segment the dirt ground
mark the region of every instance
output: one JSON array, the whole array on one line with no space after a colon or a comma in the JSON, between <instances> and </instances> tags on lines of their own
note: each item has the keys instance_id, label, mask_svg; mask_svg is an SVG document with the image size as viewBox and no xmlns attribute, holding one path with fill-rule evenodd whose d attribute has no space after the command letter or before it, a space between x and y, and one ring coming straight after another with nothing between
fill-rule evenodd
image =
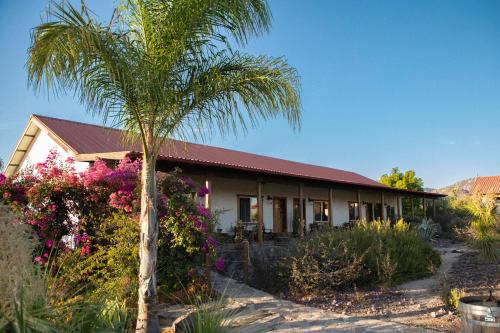
<instances>
[{"instance_id":1,"label":"dirt ground","mask_svg":"<svg viewBox=\"0 0 500 333\"><path fill-rule=\"evenodd\" d=\"M363 318L378 319L396 322L408 325L423 327L440 331L455 332L460 331L460 317L447 309L440 298L440 281L445 275L451 287L464 288L466 295L487 295L490 289L498 297L500 297L500 278L499 265L483 262L477 253L463 244L454 244L445 240L439 240L435 245L441 256L442 264L438 273L430 278L414 281L389 289L344 291L313 297L309 296L301 299L294 299L296 302L340 313Z\"/></svg>"}]
</instances>

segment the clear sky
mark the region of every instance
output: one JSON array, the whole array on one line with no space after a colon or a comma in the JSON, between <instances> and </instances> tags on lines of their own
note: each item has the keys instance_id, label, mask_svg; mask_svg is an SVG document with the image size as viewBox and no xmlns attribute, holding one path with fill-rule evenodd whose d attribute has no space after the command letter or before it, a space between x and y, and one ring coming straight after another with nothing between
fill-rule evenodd
<instances>
[{"instance_id":1,"label":"clear sky","mask_svg":"<svg viewBox=\"0 0 500 333\"><path fill-rule=\"evenodd\" d=\"M460 179L483 175L500 174L500 1L416 1L354 1L329 1L269 0L274 18L271 34L252 41L245 50L250 53L283 56L299 71L302 82L303 123L300 131L294 133L283 120L270 121L238 137L214 138L205 143L251 152L354 171L375 179L395 165L405 169L412 168L423 178L426 186L441 187ZM39 23L46 0L0 0L0 159L7 160L31 113L35 113L101 124L101 120L85 114L84 108L72 97L49 100L45 95L35 96L27 87L25 65L30 29ZM109 18L113 5L113 0L93 0L88 4L100 17Z\"/></svg>"}]
</instances>

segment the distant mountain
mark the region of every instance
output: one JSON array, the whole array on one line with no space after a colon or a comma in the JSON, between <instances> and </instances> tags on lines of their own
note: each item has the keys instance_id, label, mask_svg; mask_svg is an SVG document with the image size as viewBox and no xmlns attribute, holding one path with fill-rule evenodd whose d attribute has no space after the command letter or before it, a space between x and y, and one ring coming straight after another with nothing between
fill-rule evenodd
<instances>
[{"instance_id":1,"label":"distant mountain","mask_svg":"<svg viewBox=\"0 0 500 333\"><path fill-rule=\"evenodd\" d=\"M474 177L475 178L471 178L459 181L455 183L445 187L437 189L432 189L431 192L440 193L450 195L454 195L459 196L468 195L470 192L472 186L476 178Z\"/></svg>"}]
</instances>

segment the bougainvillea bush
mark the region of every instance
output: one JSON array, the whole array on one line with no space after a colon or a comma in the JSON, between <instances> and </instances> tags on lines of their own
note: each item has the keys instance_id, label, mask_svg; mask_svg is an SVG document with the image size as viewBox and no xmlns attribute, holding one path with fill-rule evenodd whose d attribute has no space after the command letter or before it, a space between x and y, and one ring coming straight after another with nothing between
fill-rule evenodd
<instances>
[{"instance_id":1,"label":"bougainvillea bush","mask_svg":"<svg viewBox=\"0 0 500 333\"><path fill-rule=\"evenodd\" d=\"M53 258L61 285L76 291L84 290L92 294L99 295L106 290L116 294L119 289L120 297L130 299L135 297L134 283L137 278L139 229L139 184L141 165L140 159L126 157L114 166L99 159L84 172L76 172L71 158L62 162L56 151L51 151L45 162L26 168L14 177L8 179L0 173L0 203L8 205L23 216L23 220L32 226L33 233L41 242L34 259L39 265L45 265ZM160 217L158 268L158 282L162 289L168 291L184 286L193 280L204 255L213 255L216 242L212 235L214 219L210 212L197 201L208 193L208 189L199 186L190 178L182 176L180 169L168 174L163 174L159 182L158 210ZM223 262L219 259L215 261L216 268L223 269ZM123 289L124 284L131 288Z\"/></svg>"},{"instance_id":2,"label":"bougainvillea bush","mask_svg":"<svg viewBox=\"0 0 500 333\"><path fill-rule=\"evenodd\" d=\"M175 290L183 287L196 276L196 268L201 265L202 254L214 255L215 251L216 241L213 235L215 227L214 217L211 212L198 202L194 198L202 198L209 192L205 186L199 187L191 178L180 176L181 170L176 168L172 173L166 174L159 183L161 196L160 227L158 254L158 271L159 281L163 291ZM218 258L215 263L217 269L223 269L223 264Z\"/></svg>"}]
</instances>

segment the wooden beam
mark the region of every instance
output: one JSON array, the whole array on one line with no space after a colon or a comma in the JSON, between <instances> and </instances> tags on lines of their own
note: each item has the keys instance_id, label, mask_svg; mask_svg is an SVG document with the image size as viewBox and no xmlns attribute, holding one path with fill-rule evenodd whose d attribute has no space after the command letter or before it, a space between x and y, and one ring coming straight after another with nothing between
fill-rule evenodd
<instances>
[{"instance_id":1,"label":"wooden beam","mask_svg":"<svg viewBox=\"0 0 500 333\"><path fill-rule=\"evenodd\" d=\"M416 219L415 218L414 200L414 198L412 197L410 198L411 202L411 208L412 220Z\"/></svg>"},{"instance_id":2,"label":"wooden beam","mask_svg":"<svg viewBox=\"0 0 500 333\"><path fill-rule=\"evenodd\" d=\"M76 161L88 162L89 161L94 161L99 158L99 159L120 160L124 158L127 154L132 153L129 151L121 151L119 152L111 152L101 153L79 154L74 157Z\"/></svg>"},{"instance_id":3,"label":"wooden beam","mask_svg":"<svg viewBox=\"0 0 500 333\"><path fill-rule=\"evenodd\" d=\"M211 206L212 190L212 183L210 180L206 179L205 182L205 186L208 190L208 192L205 196L205 208L208 208L206 209L211 210Z\"/></svg>"},{"instance_id":4,"label":"wooden beam","mask_svg":"<svg viewBox=\"0 0 500 333\"><path fill-rule=\"evenodd\" d=\"M333 225L333 189L331 188L329 188L328 195L329 193L328 199L329 197L328 206L328 223L331 228Z\"/></svg>"},{"instance_id":5,"label":"wooden beam","mask_svg":"<svg viewBox=\"0 0 500 333\"><path fill-rule=\"evenodd\" d=\"M402 218L402 207L400 207L400 201L401 203L400 197L398 194L396 197L396 201L397 217L398 219Z\"/></svg>"},{"instance_id":6,"label":"wooden beam","mask_svg":"<svg viewBox=\"0 0 500 333\"><path fill-rule=\"evenodd\" d=\"M424 218L427 218L426 205L425 199L426 198L422 197L422 202L423 214Z\"/></svg>"},{"instance_id":7,"label":"wooden beam","mask_svg":"<svg viewBox=\"0 0 500 333\"><path fill-rule=\"evenodd\" d=\"M361 190L358 190L357 193L357 204L358 204L357 208L358 216L358 220L361 220Z\"/></svg>"},{"instance_id":8,"label":"wooden beam","mask_svg":"<svg viewBox=\"0 0 500 333\"><path fill-rule=\"evenodd\" d=\"M383 221L387 220L385 205L385 199L384 192L381 192L381 217Z\"/></svg>"},{"instance_id":9,"label":"wooden beam","mask_svg":"<svg viewBox=\"0 0 500 333\"><path fill-rule=\"evenodd\" d=\"M264 238L263 237L263 228L264 230L263 222L263 210L262 189L262 181L259 179L257 182L257 196L258 216L258 224L257 228L258 240L259 245L263 245Z\"/></svg>"},{"instance_id":10,"label":"wooden beam","mask_svg":"<svg viewBox=\"0 0 500 333\"><path fill-rule=\"evenodd\" d=\"M303 211L304 209L303 201L304 196L303 193L303 183L299 183L299 194L298 192L299 198L299 237L304 237L304 230L305 224Z\"/></svg>"}]
</instances>

